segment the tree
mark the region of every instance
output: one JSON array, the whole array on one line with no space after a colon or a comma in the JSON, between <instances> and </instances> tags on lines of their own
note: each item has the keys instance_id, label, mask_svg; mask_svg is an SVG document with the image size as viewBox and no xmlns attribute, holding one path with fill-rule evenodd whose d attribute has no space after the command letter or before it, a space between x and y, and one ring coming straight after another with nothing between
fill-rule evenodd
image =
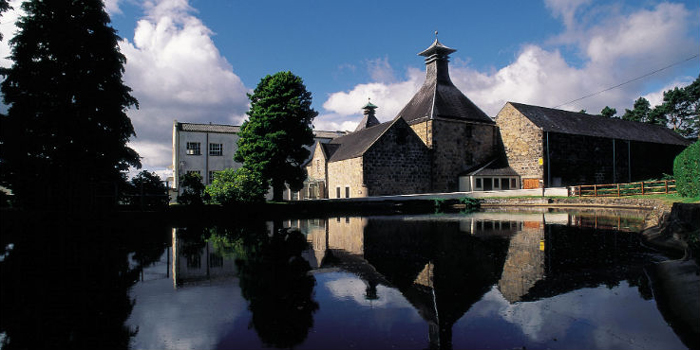
<instances>
[{"instance_id":1,"label":"tree","mask_svg":"<svg viewBox=\"0 0 700 350\"><path fill-rule=\"evenodd\" d=\"M167 188L159 176L154 172L144 170L131 179L131 183L132 187L131 191L130 204L136 206L140 206L143 208L164 208L167 204L169 200L167 194Z\"/></svg>"},{"instance_id":2,"label":"tree","mask_svg":"<svg viewBox=\"0 0 700 350\"><path fill-rule=\"evenodd\" d=\"M601 115L608 118L614 118L617 112L615 108L612 108L608 106L605 106L601 111Z\"/></svg>"},{"instance_id":3,"label":"tree","mask_svg":"<svg viewBox=\"0 0 700 350\"><path fill-rule=\"evenodd\" d=\"M186 205L203 205L204 202L203 197L205 189L205 185L203 184L201 174L194 172L189 172L180 177L180 185L182 189L177 199L178 203Z\"/></svg>"},{"instance_id":4,"label":"tree","mask_svg":"<svg viewBox=\"0 0 700 350\"><path fill-rule=\"evenodd\" d=\"M294 192L301 189L306 176L305 171L301 166L310 154L309 150L303 147L313 145L313 134L311 123L318 113L311 108L311 93L307 91L302 79L289 72L279 72L272 76L268 75L261 80L252 94L248 94L252 106L248 112L249 119L242 124L238 142L238 149L234 157L236 161L243 163L248 170L261 174L262 178L269 181L273 189L273 200L281 201L286 182Z\"/></svg>"},{"instance_id":5,"label":"tree","mask_svg":"<svg viewBox=\"0 0 700 350\"><path fill-rule=\"evenodd\" d=\"M216 202L220 204L231 204L237 202L263 202L268 189L267 183L258 173L250 171L248 168L243 167L238 169L231 168L218 172L214 173L214 180L211 185L207 186L205 192Z\"/></svg>"},{"instance_id":6,"label":"tree","mask_svg":"<svg viewBox=\"0 0 700 350\"><path fill-rule=\"evenodd\" d=\"M635 121L639 122L643 122L647 123L650 119L651 110L649 101L643 97L639 97L634 103L633 110L625 109L625 113L622 117L623 120Z\"/></svg>"},{"instance_id":7,"label":"tree","mask_svg":"<svg viewBox=\"0 0 700 350\"><path fill-rule=\"evenodd\" d=\"M679 88L675 88L664 92L663 103L655 108L656 112L665 116L669 127L673 130L684 136L688 136L697 132L697 99L693 101L690 91L684 88Z\"/></svg>"},{"instance_id":8,"label":"tree","mask_svg":"<svg viewBox=\"0 0 700 350\"><path fill-rule=\"evenodd\" d=\"M95 184L110 183L124 189L126 180L123 173L131 166L140 167L139 155L125 143L135 134L132 123L126 114L126 109L139 104L122 80L125 58L118 50L118 37L100 0L45 1L31 0L21 4L25 14L17 21L18 33L10 40L12 64L2 85L3 100L9 106L8 115L3 126L2 171L4 178L25 207L90 208L91 190Z\"/></svg>"}]
</instances>

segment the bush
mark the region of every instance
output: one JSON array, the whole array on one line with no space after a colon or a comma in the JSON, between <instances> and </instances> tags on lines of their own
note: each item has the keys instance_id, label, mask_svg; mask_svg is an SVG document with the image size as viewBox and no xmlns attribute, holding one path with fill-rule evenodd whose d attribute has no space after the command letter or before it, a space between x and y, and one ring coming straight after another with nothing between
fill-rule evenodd
<instances>
[{"instance_id":1,"label":"bush","mask_svg":"<svg viewBox=\"0 0 700 350\"><path fill-rule=\"evenodd\" d=\"M689 146L675 158L673 168L674 176L676 180L676 188L679 194L684 197L695 197L700 196L700 141L698 141Z\"/></svg>"},{"instance_id":2,"label":"bush","mask_svg":"<svg viewBox=\"0 0 700 350\"><path fill-rule=\"evenodd\" d=\"M205 188L200 174L194 172L190 172L180 177L180 187L183 189L177 199L178 203L186 205L203 205L203 196Z\"/></svg>"},{"instance_id":3,"label":"bush","mask_svg":"<svg viewBox=\"0 0 700 350\"><path fill-rule=\"evenodd\" d=\"M239 202L261 202L265 200L265 196L268 191L267 183L260 174L244 167L237 169L228 169L215 173L213 183L206 188L206 193L216 202L224 205Z\"/></svg>"}]
</instances>

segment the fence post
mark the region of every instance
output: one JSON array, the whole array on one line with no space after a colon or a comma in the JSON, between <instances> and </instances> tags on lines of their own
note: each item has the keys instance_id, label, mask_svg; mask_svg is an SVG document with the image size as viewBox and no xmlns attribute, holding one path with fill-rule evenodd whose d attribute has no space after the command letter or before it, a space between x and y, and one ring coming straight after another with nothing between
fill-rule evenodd
<instances>
[{"instance_id":1,"label":"fence post","mask_svg":"<svg viewBox=\"0 0 700 350\"><path fill-rule=\"evenodd\" d=\"M620 185L621 184L617 183L617 197L620 197Z\"/></svg>"},{"instance_id":2,"label":"fence post","mask_svg":"<svg viewBox=\"0 0 700 350\"><path fill-rule=\"evenodd\" d=\"M668 180L664 180L665 184L665 192L666 194L670 193L668 191Z\"/></svg>"},{"instance_id":3,"label":"fence post","mask_svg":"<svg viewBox=\"0 0 700 350\"><path fill-rule=\"evenodd\" d=\"M597 189L597 184L594 184L594 197L597 197L598 196Z\"/></svg>"}]
</instances>

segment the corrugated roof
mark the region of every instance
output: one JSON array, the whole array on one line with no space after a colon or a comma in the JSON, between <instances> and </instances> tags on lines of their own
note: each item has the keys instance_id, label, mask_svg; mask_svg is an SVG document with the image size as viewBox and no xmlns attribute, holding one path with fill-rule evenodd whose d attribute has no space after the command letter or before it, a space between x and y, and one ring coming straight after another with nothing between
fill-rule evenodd
<instances>
[{"instance_id":1,"label":"corrugated roof","mask_svg":"<svg viewBox=\"0 0 700 350\"><path fill-rule=\"evenodd\" d=\"M208 124L186 123L178 122L179 129L183 131L196 132L223 133L240 133L240 126L213 124ZM335 131L313 130L314 136L316 138L332 139L347 134L345 131Z\"/></svg>"},{"instance_id":2,"label":"corrugated roof","mask_svg":"<svg viewBox=\"0 0 700 350\"><path fill-rule=\"evenodd\" d=\"M327 145L326 152L328 152L329 162L334 162L362 156L375 142L399 119L397 118L392 121L369 127L334 139Z\"/></svg>"},{"instance_id":3,"label":"corrugated roof","mask_svg":"<svg viewBox=\"0 0 700 350\"><path fill-rule=\"evenodd\" d=\"M615 139L628 140L664 144L687 145L691 143L682 136L666 127L657 125L587 114L509 102L513 107L544 131L576 135L582 135Z\"/></svg>"},{"instance_id":4,"label":"corrugated roof","mask_svg":"<svg viewBox=\"0 0 700 350\"><path fill-rule=\"evenodd\" d=\"M236 133L240 132L240 126L225 125L213 124L206 124L184 123L179 123L180 130L184 131L197 132L224 133Z\"/></svg>"}]
</instances>

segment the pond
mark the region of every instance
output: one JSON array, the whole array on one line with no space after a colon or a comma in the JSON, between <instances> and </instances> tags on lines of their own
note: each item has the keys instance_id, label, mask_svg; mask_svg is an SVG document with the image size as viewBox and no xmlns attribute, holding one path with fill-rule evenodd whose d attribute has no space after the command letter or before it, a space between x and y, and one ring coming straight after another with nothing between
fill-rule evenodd
<instances>
[{"instance_id":1,"label":"pond","mask_svg":"<svg viewBox=\"0 0 700 350\"><path fill-rule=\"evenodd\" d=\"M270 222L258 221L194 225L175 227L160 225L80 225L70 221L52 222L51 229L40 223L14 228L22 233L2 260L2 348L81 347L151 349L227 349L286 348L307 349L466 349L556 348L616 349L687 349L658 310L644 266L666 258L643 244L639 232L645 221L642 212L563 211L546 210L539 212L510 212L484 211L462 214L327 217Z\"/></svg>"}]
</instances>

